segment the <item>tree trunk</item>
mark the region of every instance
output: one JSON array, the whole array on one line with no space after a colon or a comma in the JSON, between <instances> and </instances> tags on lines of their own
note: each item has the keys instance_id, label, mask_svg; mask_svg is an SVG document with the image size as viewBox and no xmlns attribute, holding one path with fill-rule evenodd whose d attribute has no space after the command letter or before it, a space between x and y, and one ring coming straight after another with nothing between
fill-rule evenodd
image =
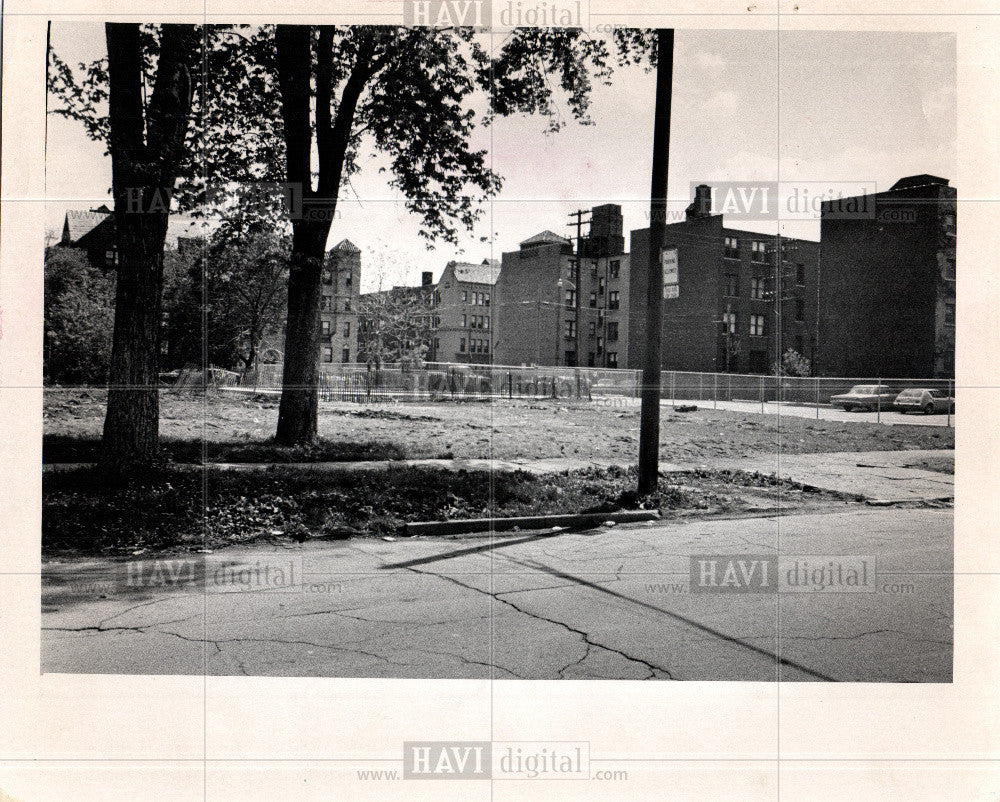
<instances>
[{"instance_id":1,"label":"tree trunk","mask_svg":"<svg viewBox=\"0 0 1000 802\"><path fill-rule=\"evenodd\" d=\"M183 150L191 104L192 87L189 66L196 58L199 39L193 25L163 25L160 52L153 92L147 109L142 94L142 48L138 23L107 23L106 34L109 56L109 149L111 154L118 274L108 400L102 443L101 465L110 473L121 474L153 463L158 451L158 386L164 245L172 191Z\"/></svg>"},{"instance_id":2,"label":"tree trunk","mask_svg":"<svg viewBox=\"0 0 1000 802\"><path fill-rule=\"evenodd\" d=\"M277 442L289 445L309 443L317 437L318 406L319 317L325 244L330 227L329 223L309 223L301 221L293 226L293 246L290 263L282 388L276 437Z\"/></svg>"},{"instance_id":3,"label":"tree trunk","mask_svg":"<svg viewBox=\"0 0 1000 802\"><path fill-rule=\"evenodd\" d=\"M317 191L312 190L311 162L312 134L310 123L312 60L312 37L310 27L278 25L275 40L286 150L286 177L291 186L301 188L302 216L293 220L293 240L290 260L283 378L276 441L285 445L306 444L317 437L318 419L319 309L326 242L336 210L340 185L358 101L367 81L373 76L369 69L372 48L365 42L344 85L335 119L331 121L333 28L320 27L317 46L315 121L319 172Z\"/></svg>"},{"instance_id":4,"label":"tree trunk","mask_svg":"<svg viewBox=\"0 0 1000 802\"><path fill-rule=\"evenodd\" d=\"M158 448L158 385L163 259L166 218L131 214L122 216L123 224L118 226L117 239L119 260L108 403L103 433L102 462L105 468L118 473L154 462Z\"/></svg>"}]
</instances>

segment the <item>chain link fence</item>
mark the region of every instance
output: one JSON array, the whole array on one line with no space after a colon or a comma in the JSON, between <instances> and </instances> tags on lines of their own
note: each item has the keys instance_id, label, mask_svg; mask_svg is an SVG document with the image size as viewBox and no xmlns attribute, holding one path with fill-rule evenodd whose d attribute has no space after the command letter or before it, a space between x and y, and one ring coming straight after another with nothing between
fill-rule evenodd
<instances>
[{"instance_id":1,"label":"chain link fence","mask_svg":"<svg viewBox=\"0 0 1000 802\"><path fill-rule=\"evenodd\" d=\"M641 392L641 372L637 370L538 366L528 367L464 364L430 363L419 366L342 364L322 366L318 379L321 400L361 403L382 403L392 401L419 401L517 399L542 399L591 402L618 400L624 405L637 402ZM692 403L748 411L777 412L776 406L805 415L803 408L814 410L817 418L831 418L831 412L844 413L831 403L831 397L849 392L853 386L887 386L886 395L913 388L942 391L949 399L954 397L954 381L945 379L903 379L819 377L784 377L746 374L664 371L661 376L660 398L673 405ZM218 385L240 392L280 393L282 365L264 365L241 376L222 371ZM877 402L872 410L877 418L893 410L891 400ZM948 411L947 424L952 422Z\"/></svg>"}]
</instances>

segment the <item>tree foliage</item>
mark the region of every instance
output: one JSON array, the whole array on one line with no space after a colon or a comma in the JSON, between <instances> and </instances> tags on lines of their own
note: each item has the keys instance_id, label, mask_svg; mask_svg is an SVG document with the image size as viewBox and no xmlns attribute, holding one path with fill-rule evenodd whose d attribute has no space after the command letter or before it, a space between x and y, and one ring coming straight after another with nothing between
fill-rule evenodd
<instances>
[{"instance_id":1,"label":"tree foliage","mask_svg":"<svg viewBox=\"0 0 1000 802\"><path fill-rule=\"evenodd\" d=\"M165 305L168 312L168 339L170 359L174 368L187 364L220 367L240 372L253 368L261 355L262 344L279 341L286 301L289 237L278 228L267 226L259 221L228 218L214 233L203 252L187 262L184 278L173 287L165 281Z\"/></svg>"},{"instance_id":2,"label":"tree foliage","mask_svg":"<svg viewBox=\"0 0 1000 802\"><path fill-rule=\"evenodd\" d=\"M782 376L807 377L811 375L811 364L810 360L804 357L792 348L788 348L782 356L780 361L775 363L773 367L775 375Z\"/></svg>"},{"instance_id":3,"label":"tree foliage","mask_svg":"<svg viewBox=\"0 0 1000 802\"><path fill-rule=\"evenodd\" d=\"M43 370L46 383L69 384L102 384L107 382L110 357L113 325L114 277L91 264L84 250L57 246L46 249L44 271L45 276Z\"/></svg>"}]
</instances>

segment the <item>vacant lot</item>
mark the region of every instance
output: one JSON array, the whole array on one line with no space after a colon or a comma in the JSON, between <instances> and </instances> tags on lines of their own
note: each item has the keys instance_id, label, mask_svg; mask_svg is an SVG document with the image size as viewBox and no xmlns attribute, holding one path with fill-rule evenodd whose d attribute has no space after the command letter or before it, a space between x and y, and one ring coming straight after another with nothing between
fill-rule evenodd
<instances>
[{"instance_id":1,"label":"vacant lot","mask_svg":"<svg viewBox=\"0 0 1000 802\"><path fill-rule=\"evenodd\" d=\"M538 459L560 457L630 462L637 456L639 411L599 405L532 401L497 401L493 402L398 404L365 407L349 404L321 404L319 433L330 445L330 459L449 458ZM954 448L954 428L849 423L701 408L684 414L664 408L661 423L661 459L672 462L711 464L712 458L735 458L759 454ZM161 435L181 461L195 461L204 448L208 459L248 453L273 435L277 419L277 400L228 398L211 392L206 396L181 395L165 390L161 395ZM90 461L101 432L106 394L100 390L47 390L44 407L44 431L49 443L47 461Z\"/></svg>"}]
</instances>

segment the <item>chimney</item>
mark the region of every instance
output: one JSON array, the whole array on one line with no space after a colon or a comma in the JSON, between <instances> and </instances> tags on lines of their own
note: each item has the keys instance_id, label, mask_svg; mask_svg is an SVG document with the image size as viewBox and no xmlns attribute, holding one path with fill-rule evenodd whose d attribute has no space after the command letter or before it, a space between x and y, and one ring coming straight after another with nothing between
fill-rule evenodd
<instances>
[{"instance_id":1,"label":"chimney","mask_svg":"<svg viewBox=\"0 0 1000 802\"><path fill-rule=\"evenodd\" d=\"M422 286L425 287L431 286L433 283L433 275L431 271L422 272Z\"/></svg>"},{"instance_id":2,"label":"chimney","mask_svg":"<svg viewBox=\"0 0 1000 802\"><path fill-rule=\"evenodd\" d=\"M686 208L686 217L688 220L711 216L711 195L711 186L704 184L696 186L693 203Z\"/></svg>"}]
</instances>

